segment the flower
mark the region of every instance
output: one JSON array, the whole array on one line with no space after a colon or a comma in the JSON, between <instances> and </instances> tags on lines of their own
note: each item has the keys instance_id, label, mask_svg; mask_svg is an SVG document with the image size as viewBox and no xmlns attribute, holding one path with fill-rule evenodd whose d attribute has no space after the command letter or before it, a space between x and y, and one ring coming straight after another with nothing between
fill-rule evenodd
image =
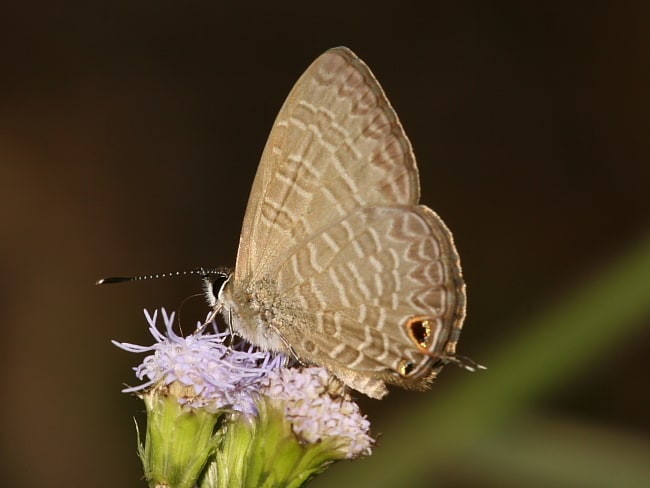
<instances>
[{"instance_id":1,"label":"flower","mask_svg":"<svg viewBox=\"0 0 650 488\"><path fill-rule=\"evenodd\" d=\"M283 405L286 417L292 425L294 433L305 442L315 444L327 439L336 439L339 451L348 459L371 454L372 439L368 434L370 423L360 412L357 404L353 402L347 393L332 391L340 388L336 380L331 377L325 368L319 367L309 368L287 368L271 371L264 380L265 388L261 393L271 399L273 403Z\"/></svg>"},{"instance_id":2,"label":"flower","mask_svg":"<svg viewBox=\"0 0 650 488\"><path fill-rule=\"evenodd\" d=\"M128 393L135 393L144 400L147 412L146 437L138 449L150 487L171 486L178 488L228 488L260 486L298 487L334 462L370 454L373 441L368 433L369 423L338 380L321 367L289 367L286 356L258 350L240 343L231 345L232 337L227 333L207 333L201 323L194 334L182 338L173 331L174 316L161 309L165 332L157 328L158 312L145 312L150 332L156 341L151 347L113 341L115 345L129 352L150 353L134 371L142 384L122 390Z\"/></svg>"},{"instance_id":3,"label":"flower","mask_svg":"<svg viewBox=\"0 0 650 488\"><path fill-rule=\"evenodd\" d=\"M186 387L178 397L179 403L195 408L205 408L214 412L226 409L251 414L255 413L255 398L254 391L263 377L283 364L285 357L267 352L255 351L250 347L246 350L238 350L223 343L231 337L227 332L213 334L197 333L185 337L179 336L173 331L174 313L168 315L162 308L163 321L166 329L163 335L156 326L158 315L157 309L151 316L145 309L145 315L149 324L149 331L157 342L149 347L112 341L114 345L126 351L139 353L152 352L135 370L137 379L149 379L141 385L124 389L123 392L141 392L154 385L164 386L177 385L176 391L180 393L178 386Z\"/></svg>"}]
</instances>

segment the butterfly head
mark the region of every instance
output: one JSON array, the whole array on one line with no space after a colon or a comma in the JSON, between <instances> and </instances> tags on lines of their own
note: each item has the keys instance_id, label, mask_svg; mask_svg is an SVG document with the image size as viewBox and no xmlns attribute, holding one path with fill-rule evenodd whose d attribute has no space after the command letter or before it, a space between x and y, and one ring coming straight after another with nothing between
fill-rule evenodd
<instances>
[{"instance_id":1,"label":"butterfly head","mask_svg":"<svg viewBox=\"0 0 650 488\"><path fill-rule=\"evenodd\" d=\"M220 295L225 285L233 274L228 271L223 269L215 269L211 270L203 270L201 275L202 281L202 285L206 300L211 308L215 309L220 302Z\"/></svg>"}]
</instances>

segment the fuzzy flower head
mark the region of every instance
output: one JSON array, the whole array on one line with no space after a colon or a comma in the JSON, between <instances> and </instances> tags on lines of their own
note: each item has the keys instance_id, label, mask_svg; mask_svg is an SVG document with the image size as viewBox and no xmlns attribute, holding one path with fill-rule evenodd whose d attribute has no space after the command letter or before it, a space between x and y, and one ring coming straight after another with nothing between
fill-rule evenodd
<instances>
[{"instance_id":1,"label":"fuzzy flower head","mask_svg":"<svg viewBox=\"0 0 650 488\"><path fill-rule=\"evenodd\" d=\"M331 377L325 368L319 367L308 368L284 368L271 371L263 381L264 387L261 393L277 405L282 405L286 418L292 425L292 430L298 438L307 443L316 444L325 440L329 442L334 441L342 457L350 459L363 455L370 455L373 441L369 434L370 423L360 412L358 405L350 399L348 394L344 393L337 380Z\"/></svg>"},{"instance_id":2,"label":"fuzzy flower head","mask_svg":"<svg viewBox=\"0 0 650 488\"><path fill-rule=\"evenodd\" d=\"M286 357L256 350L252 347L232 346L229 333L207 333L202 326L185 338L173 332L174 316L161 309L165 329L162 333L157 326L158 312L145 314L155 343L148 347L112 341L125 351L148 354L142 363L134 369L142 384L122 391L138 393L146 404L147 420L144 442L139 444L139 453L149 487L172 486L178 488L246 488L256 486L298 487L337 461L370 454L373 441L369 434L369 423L345 391L343 385L322 367L288 367Z\"/></svg>"},{"instance_id":3,"label":"fuzzy flower head","mask_svg":"<svg viewBox=\"0 0 650 488\"><path fill-rule=\"evenodd\" d=\"M142 384L122 391L127 392L140 392L152 386L172 390L180 403L193 408L202 408L212 411L228 409L251 415L256 413L255 399L262 379L283 364L284 356L274 356L267 352L255 351L250 347L246 350L230 347L223 343L231 337L228 333L198 333L183 337L178 335L173 331L174 313L168 314L162 309L162 316L166 332L161 332L156 326L158 315L157 309L151 316L146 310L145 315L149 324L149 331L157 342L150 346L143 346L113 341L115 345L129 352L150 353L140 365L134 368L137 378L146 381Z\"/></svg>"}]
</instances>

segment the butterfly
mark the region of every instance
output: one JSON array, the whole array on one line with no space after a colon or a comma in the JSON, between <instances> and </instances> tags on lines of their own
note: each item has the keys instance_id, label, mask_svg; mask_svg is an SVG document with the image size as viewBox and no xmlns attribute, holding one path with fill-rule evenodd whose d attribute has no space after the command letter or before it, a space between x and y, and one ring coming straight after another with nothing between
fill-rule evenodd
<instances>
[{"instance_id":1,"label":"butterfly","mask_svg":"<svg viewBox=\"0 0 650 488\"><path fill-rule=\"evenodd\" d=\"M234 272L206 276L206 296L215 313L221 313L238 335L263 349L284 352L304 364L324 366L345 385L375 399L387 395L387 383L419 390L427 388L446 363L455 362L471 370L479 365L457 355L455 351L465 316L466 294L459 258L450 230L433 210L419 203L420 191L418 171L411 145L380 84L363 61L346 47L336 47L319 56L296 82L276 118L255 177L244 218Z\"/></svg>"}]
</instances>

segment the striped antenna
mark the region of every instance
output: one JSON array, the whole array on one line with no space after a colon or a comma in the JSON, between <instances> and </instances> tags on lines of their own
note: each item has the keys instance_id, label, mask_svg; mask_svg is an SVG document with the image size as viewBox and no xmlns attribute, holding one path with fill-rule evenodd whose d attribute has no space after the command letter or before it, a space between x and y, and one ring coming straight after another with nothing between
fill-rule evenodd
<instances>
[{"instance_id":1,"label":"striped antenna","mask_svg":"<svg viewBox=\"0 0 650 488\"><path fill-rule=\"evenodd\" d=\"M196 268L196 269L166 273L128 277L108 277L100 279L95 283L96 285L109 284L158 279L163 278L191 275L198 275L203 278L207 278L215 276L220 276L224 274L225 270L216 269L212 269Z\"/></svg>"}]
</instances>

